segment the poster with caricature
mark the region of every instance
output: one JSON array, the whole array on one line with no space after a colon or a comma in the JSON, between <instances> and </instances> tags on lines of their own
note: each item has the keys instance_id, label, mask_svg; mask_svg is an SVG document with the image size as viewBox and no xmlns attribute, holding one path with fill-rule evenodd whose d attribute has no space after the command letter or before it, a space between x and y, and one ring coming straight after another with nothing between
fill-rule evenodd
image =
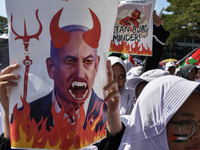
<instances>
[{"instance_id":1,"label":"poster with caricature","mask_svg":"<svg viewBox=\"0 0 200 150\"><path fill-rule=\"evenodd\" d=\"M155 0L121 0L121 1L118 6L118 13L113 32L113 37L111 41L110 50L110 52L119 53L124 53L134 55L139 55L152 56L152 48L153 26L153 19L152 17L155 4Z\"/></svg>"},{"instance_id":2,"label":"poster with caricature","mask_svg":"<svg viewBox=\"0 0 200 150\"><path fill-rule=\"evenodd\" d=\"M107 0L44 0L43 1L37 0L6 0L6 6L8 19L9 33L9 50L10 64L19 63L19 68L13 73L21 75L17 87L10 87L10 112L11 118L10 123L11 143L11 147L17 149L79 149L92 146L93 143L97 142L106 136L106 112L107 107L103 100L104 98L103 87L106 83L106 61L109 51L113 28L116 19L118 0L109 1Z\"/></svg>"}]
</instances>

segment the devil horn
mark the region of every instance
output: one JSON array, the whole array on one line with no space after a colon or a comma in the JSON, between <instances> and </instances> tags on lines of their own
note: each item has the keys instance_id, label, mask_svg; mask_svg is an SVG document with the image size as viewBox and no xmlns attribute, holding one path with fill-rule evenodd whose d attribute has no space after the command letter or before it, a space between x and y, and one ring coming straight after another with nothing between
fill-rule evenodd
<instances>
[{"instance_id":1,"label":"devil horn","mask_svg":"<svg viewBox=\"0 0 200 150\"><path fill-rule=\"evenodd\" d=\"M84 41L91 47L93 48L97 48L99 44L99 40L101 35L101 27L100 22L98 18L94 12L89 8L93 21L93 28L90 30L84 33L83 34L82 36Z\"/></svg>"},{"instance_id":2,"label":"devil horn","mask_svg":"<svg viewBox=\"0 0 200 150\"><path fill-rule=\"evenodd\" d=\"M56 48L61 48L66 45L69 41L71 37L71 34L69 32L62 30L59 26L59 22L60 16L62 12L63 8L57 12L52 19L50 25L50 34L53 42L53 46Z\"/></svg>"}]
</instances>

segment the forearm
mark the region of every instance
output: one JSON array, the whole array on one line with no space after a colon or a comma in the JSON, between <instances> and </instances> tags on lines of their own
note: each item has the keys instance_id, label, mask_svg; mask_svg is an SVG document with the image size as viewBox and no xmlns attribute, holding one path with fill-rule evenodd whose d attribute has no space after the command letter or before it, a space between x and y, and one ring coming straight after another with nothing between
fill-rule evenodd
<instances>
[{"instance_id":1,"label":"forearm","mask_svg":"<svg viewBox=\"0 0 200 150\"><path fill-rule=\"evenodd\" d=\"M114 135L110 134L107 130L107 137L101 141L98 147L98 150L117 150L121 142L122 137L124 133L126 127L125 126L122 122L121 125L122 123L122 128L120 132Z\"/></svg>"},{"instance_id":2,"label":"forearm","mask_svg":"<svg viewBox=\"0 0 200 150\"><path fill-rule=\"evenodd\" d=\"M163 47L164 45L160 43L165 43L168 38L170 34L169 32L165 30L162 26L158 27L157 28L154 24L154 35L156 36L157 40L154 38L153 39L153 53L151 57L146 57L144 66L141 74L147 71L152 69L156 69L159 65L159 62L163 52ZM158 40L160 41L157 41Z\"/></svg>"},{"instance_id":3,"label":"forearm","mask_svg":"<svg viewBox=\"0 0 200 150\"><path fill-rule=\"evenodd\" d=\"M118 133L122 130L122 126L119 112L118 112L114 114L112 114L108 112L107 115L107 129L109 133L113 135Z\"/></svg>"},{"instance_id":4,"label":"forearm","mask_svg":"<svg viewBox=\"0 0 200 150\"><path fill-rule=\"evenodd\" d=\"M9 113L7 112L5 112L4 117L4 137L8 139L10 139L10 130L9 117Z\"/></svg>"}]
</instances>

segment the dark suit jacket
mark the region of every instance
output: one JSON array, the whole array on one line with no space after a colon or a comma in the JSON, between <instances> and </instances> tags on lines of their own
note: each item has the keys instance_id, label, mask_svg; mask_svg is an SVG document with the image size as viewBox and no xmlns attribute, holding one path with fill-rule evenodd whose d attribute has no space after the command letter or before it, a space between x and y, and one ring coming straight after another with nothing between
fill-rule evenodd
<instances>
[{"instance_id":1,"label":"dark suit jacket","mask_svg":"<svg viewBox=\"0 0 200 150\"><path fill-rule=\"evenodd\" d=\"M51 112L52 102L52 92L49 93L49 94L30 103L31 112L30 117L36 121L36 123L39 123L43 116L43 120L45 120L48 116L48 118L46 126L47 130L50 130L50 126L54 127L53 126L53 117ZM92 113L92 110L95 104L95 102L97 102L101 104L103 103L103 100L99 98L93 90L92 89L92 93L88 108L86 116L86 120L88 117L88 120L91 119L92 116L94 118L91 120L95 120L98 116L100 112L100 105L99 107L95 107L94 111ZM101 129L106 122L106 115L107 107L105 103L103 106L103 112L99 124L98 122L95 128L96 133L99 128ZM83 127L85 129L87 125L87 121L85 120ZM42 126L39 126L39 131L41 127Z\"/></svg>"}]
</instances>

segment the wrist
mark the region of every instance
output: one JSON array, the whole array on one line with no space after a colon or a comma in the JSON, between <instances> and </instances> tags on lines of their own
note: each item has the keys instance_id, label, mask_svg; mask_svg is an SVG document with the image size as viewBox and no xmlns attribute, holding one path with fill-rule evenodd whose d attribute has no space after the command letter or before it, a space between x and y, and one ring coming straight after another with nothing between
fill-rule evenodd
<instances>
[{"instance_id":1,"label":"wrist","mask_svg":"<svg viewBox=\"0 0 200 150\"><path fill-rule=\"evenodd\" d=\"M119 133L121 131L122 127L120 116L119 111L116 113L110 113L112 114L108 113L107 114L107 128L109 133L113 135Z\"/></svg>"},{"instance_id":2,"label":"wrist","mask_svg":"<svg viewBox=\"0 0 200 150\"><path fill-rule=\"evenodd\" d=\"M4 119L6 117L7 118L8 117L9 119L9 112L5 112L4 110Z\"/></svg>"}]
</instances>

